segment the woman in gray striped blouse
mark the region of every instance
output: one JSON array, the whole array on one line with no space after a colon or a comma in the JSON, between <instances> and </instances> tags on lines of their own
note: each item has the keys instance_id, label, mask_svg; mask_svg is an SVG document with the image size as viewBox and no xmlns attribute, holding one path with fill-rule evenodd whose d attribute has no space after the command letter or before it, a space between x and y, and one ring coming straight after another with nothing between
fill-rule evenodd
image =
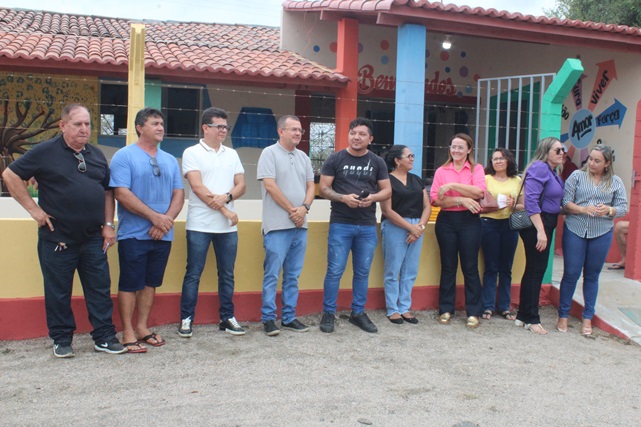
<instances>
[{"instance_id":1,"label":"woman in gray striped blouse","mask_svg":"<svg viewBox=\"0 0 641 427\"><path fill-rule=\"evenodd\" d=\"M565 221L562 243L564 256L564 272L560 287L560 298L557 328L560 332L568 332L568 316L577 282L583 270L583 284L584 306L581 333L589 336L592 332L591 321L594 315L598 289L599 277L612 241L613 227L613 218L624 216L627 212L626 191L620 178L613 173L613 156L611 148L605 145L596 145L590 152L587 163L583 168L572 173L565 184L565 193L562 204L568 214Z\"/></svg>"}]
</instances>

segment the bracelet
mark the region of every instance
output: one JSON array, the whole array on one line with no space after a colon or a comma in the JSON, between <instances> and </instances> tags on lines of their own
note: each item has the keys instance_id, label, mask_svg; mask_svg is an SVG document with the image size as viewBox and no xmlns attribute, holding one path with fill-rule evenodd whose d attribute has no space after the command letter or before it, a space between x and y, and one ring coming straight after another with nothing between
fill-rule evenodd
<instances>
[{"instance_id":1,"label":"bracelet","mask_svg":"<svg viewBox=\"0 0 641 427\"><path fill-rule=\"evenodd\" d=\"M461 200L462 199L458 198L456 200L456 206L459 207L461 206Z\"/></svg>"},{"instance_id":2,"label":"bracelet","mask_svg":"<svg viewBox=\"0 0 641 427\"><path fill-rule=\"evenodd\" d=\"M609 211L608 215L611 217L615 216L614 215L613 211L613 207L609 207Z\"/></svg>"},{"instance_id":3,"label":"bracelet","mask_svg":"<svg viewBox=\"0 0 641 427\"><path fill-rule=\"evenodd\" d=\"M104 226L108 226L112 228L114 231L115 229L116 228L114 223L110 222L108 222L104 224Z\"/></svg>"}]
</instances>

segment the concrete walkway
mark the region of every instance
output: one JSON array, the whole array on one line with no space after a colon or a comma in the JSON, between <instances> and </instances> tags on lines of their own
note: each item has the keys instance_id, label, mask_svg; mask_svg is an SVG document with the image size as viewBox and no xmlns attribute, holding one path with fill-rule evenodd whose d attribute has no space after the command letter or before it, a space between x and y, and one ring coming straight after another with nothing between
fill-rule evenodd
<instances>
[{"instance_id":1,"label":"concrete walkway","mask_svg":"<svg viewBox=\"0 0 641 427\"><path fill-rule=\"evenodd\" d=\"M600 277L600 286L597 301L596 316L593 322L595 326L605 330L612 329L619 332L619 336L629 339L641 346L641 282L625 278L622 270L607 270L611 263L606 263ZM582 280L580 278L573 300L572 315L580 318L583 305ZM563 258L555 255L552 279L552 285L558 290L563 273Z\"/></svg>"}]
</instances>

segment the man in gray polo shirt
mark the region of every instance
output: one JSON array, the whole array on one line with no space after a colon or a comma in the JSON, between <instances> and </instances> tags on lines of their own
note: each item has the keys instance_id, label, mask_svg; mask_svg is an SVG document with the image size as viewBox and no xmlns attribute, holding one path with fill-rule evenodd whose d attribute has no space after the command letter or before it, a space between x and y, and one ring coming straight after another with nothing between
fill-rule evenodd
<instances>
[{"instance_id":1,"label":"man in gray polo shirt","mask_svg":"<svg viewBox=\"0 0 641 427\"><path fill-rule=\"evenodd\" d=\"M261 183L263 205L262 214L262 229L265 254L261 317L267 336L279 335L280 330L276 324L276 291L281 270L283 270L281 328L298 332L306 332L309 328L296 318L296 307L298 296L298 279L302 271L307 243L307 226L306 215L315 196L315 186L310 159L304 152L296 148L304 133L300 121L297 117L289 115L281 118L278 122L279 141L263 150L259 159L257 169L257 178Z\"/></svg>"}]
</instances>

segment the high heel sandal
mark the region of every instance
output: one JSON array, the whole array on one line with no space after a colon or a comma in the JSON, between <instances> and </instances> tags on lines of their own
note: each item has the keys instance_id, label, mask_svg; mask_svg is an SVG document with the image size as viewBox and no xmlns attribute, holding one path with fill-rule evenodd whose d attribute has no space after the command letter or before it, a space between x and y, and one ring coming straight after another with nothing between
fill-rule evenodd
<instances>
[{"instance_id":1,"label":"high heel sandal","mask_svg":"<svg viewBox=\"0 0 641 427\"><path fill-rule=\"evenodd\" d=\"M593 331L592 330L591 320L587 319L582 319L581 335L588 336L590 336L591 335ZM588 322L587 324L586 326L586 322Z\"/></svg>"}]
</instances>

